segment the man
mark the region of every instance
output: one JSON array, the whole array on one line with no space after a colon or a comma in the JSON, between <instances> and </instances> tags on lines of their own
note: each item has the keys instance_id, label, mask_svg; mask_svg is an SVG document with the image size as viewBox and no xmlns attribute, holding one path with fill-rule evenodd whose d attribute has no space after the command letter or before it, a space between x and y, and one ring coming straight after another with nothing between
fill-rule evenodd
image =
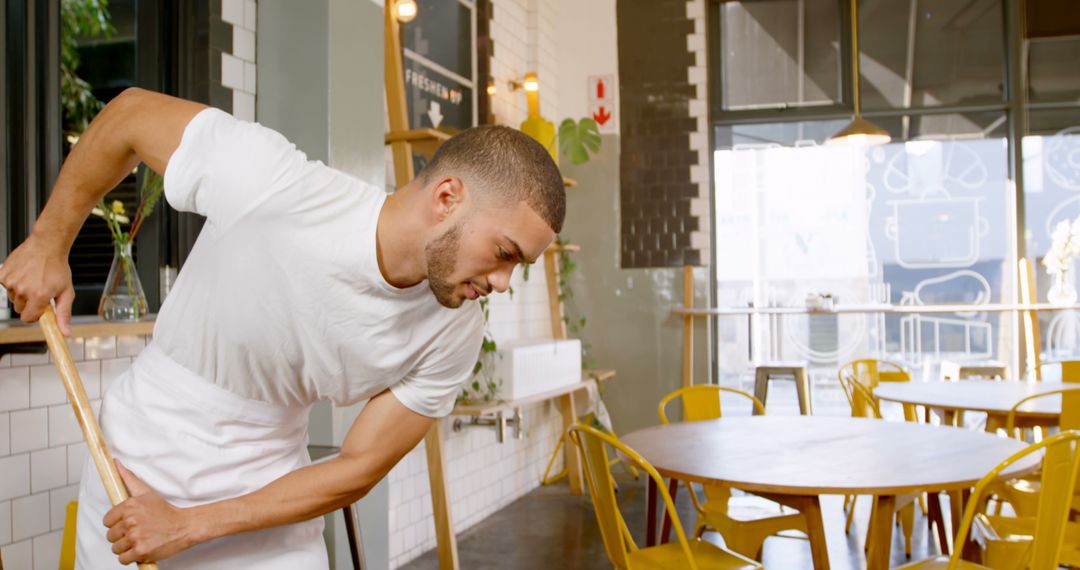
<instances>
[{"instance_id":1,"label":"man","mask_svg":"<svg viewBox=\"0 0 1080 570\"><path fill-rule=\"evenodd\" d=\"M113 100L90 125L63 166L49 200L27 240L8 256L0 275L24 321L34 322L54 299L62 330L68 333L73 292L67 258L73 240L94 204L141 162L164 174L166 199L177 209L205 214L207 222L155 323L154 340L103 397L101 425L133 497L111 510L94 467L85 467L80 493L77 563L80 568L117 568L131 562L166 561L163 568L326 568L319 516L362 498L424 435L434 420L448 413L479 352L483 323L475 298L506 290L515 264L535 261L552 241L564 218L565 197L561 176L543 147L516 131L498 126L470 129L445 142L418 178L391 195L307 158L275 132L199 104L132 88ZM323 398L343 406L367 399L336 459L312 466L306 452L308 409Z\"/></svg>"}]
</instances>

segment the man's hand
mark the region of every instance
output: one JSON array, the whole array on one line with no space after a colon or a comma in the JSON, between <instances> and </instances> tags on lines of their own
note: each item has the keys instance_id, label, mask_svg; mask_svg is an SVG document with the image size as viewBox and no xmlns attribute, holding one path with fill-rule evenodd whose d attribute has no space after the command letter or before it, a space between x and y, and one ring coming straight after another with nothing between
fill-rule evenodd
<instances>
[{"instance_id":1,"label":"man's hand","mask_svg":"<svg viewBox=\"0 0 1080 570\"><path fill-rule=\"evenodd\" d=\"M107 538L113 545L112 551L119 556L120 563L127 564L134 562L154 562L166 559L196 544L191 531L193 527L187 510L175 507L167 502L116 460L117 467L126 486L131 494L130 498L108 511L103 522L108 529Z\"/></svg>"},{"instance_id":2,"label":"man's hand","mask_svg":"<svg viewBox=\"0 0 1080 570\"><path fill-rule=\"evenodd\" d=\"M5 286L16 310L24 322L31 323L37 321L54 298L57 304L56 309L58 323L63 334L69 337L71 310L74 294L71 271L67 261L67 250L61 246L51 244L47 237L32 235L14 250L0 267L0 283Z\"/></svg>"}]
</instances>

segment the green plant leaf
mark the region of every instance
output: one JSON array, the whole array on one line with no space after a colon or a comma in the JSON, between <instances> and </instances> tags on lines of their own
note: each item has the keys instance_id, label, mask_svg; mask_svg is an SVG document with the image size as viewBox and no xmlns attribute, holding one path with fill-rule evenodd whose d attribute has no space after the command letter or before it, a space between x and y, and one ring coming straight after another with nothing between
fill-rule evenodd
<instances>
[{"instance_id":1,"label":"green plant leaf","mask_svg":"<svg viewBox=\"0 0 1080 570\"><path fill-rule=\"evenodd\" d=\"M568 118L561 123L558 132L560 149L563 154L569 157L572 163L576 165L583 164L589 160L591 155L596 153L599 149L602 141L596 122L590 118L584 118L577 122Z\"/></svg>"}]
</instances>

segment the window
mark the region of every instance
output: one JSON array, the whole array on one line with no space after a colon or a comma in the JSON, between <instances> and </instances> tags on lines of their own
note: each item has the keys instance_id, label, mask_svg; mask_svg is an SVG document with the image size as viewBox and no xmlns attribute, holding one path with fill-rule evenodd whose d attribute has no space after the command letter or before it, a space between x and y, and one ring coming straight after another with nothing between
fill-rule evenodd
<instances>
[{"instance_id":1,"label":"window","mask_svg":"<svg viewBox=\"0 0 1080 570\"><path fill-rule=\"evenodd\" d=\"M719 7L719 39L721 76L719 97L724 110L798 106L830 105L839 101L839 36L838 3L826 0L766 0L751 2L724 2Z\"/></svg>"},{"instance_id":2,"label":"window","mask_svg":"<svg viewBox=\"0 0 1080 570\"><path fill-rule=\"evenodd\" d=\"M831 5L833 22L817 22L818 30L842 29L847 2L804 0L800 2L713 2L710 7L713 22L744 18L741 29L723 25L712 27L711 50L728 49L712 60L714 124L714 255L716 307L791 308L716 318L716 371L722 383L750 383L750 364L758 360L807 360L825 390L818 392L826 408L847 409L833 379L838 365L856 358L877 357L901 361L920 374L934 376L940 360L1002 360L1019 373L1018 320L1013 312L980 311L980 306L1018 303L1016 268L1020 253L1040 260L1048 250L1053 226L1080 215L1080 89L1076 78L1077 36L1007 37L1010 4L997 0L977 2L930 2L920 0L860 3L860 85L863 115L892 134L891 144L859 149L824 146L824 141L850 121L850 112L834 102L850 102L851 85L842 81L840 91L800 99L791 88L801 66L781 65L781 54L808 49L783 6L808 12ZM1080 314L1063 311L1041 313L1045 355L1075 357L1080 351ZM1026 53L1028 71L1019 100L1009 100L1008 55ZM822 294L841 306L865 306L866 312L811 314L800 308L822 302ZM757 88L754 60L781 70L770 89ZM850 37L840 34L838 53L817 71L801 72L807 77L850 57ZM870 310L874 304L914 305L912 313L886 315ZM1038 301L1045 301L1049 284L1043 267L1037 267ZM959 305L954 313L920 313L918 305ZM1022 152L1022 179L1009 167L1013 153ZM1012 124L1027 124L1027 135L1017 140ZM1080 286L1080 269L1067 275L1073 287ZM804 106L796 111L776 108L784 104ZM743 64L746 75L731 72ZM1023 235L1023 252L1014 246Z\"/></svg>"},{"instance_id":3,"label":"window","mask_svg":"<svg viewBox=\"0 0 1080 570\"><path fill-rule=\"evenodd\" d=\"M3 185L3 207L0 217L0 260L25 238L51 190L63 156L71 147L62 135L64 124L61 108L61 71L60 2L30 2L26 0L7 0L0 16L5 41L0 43L0 62L5 79L0 101L6 127L0 134L0 181ZM76 73L90 84L93 94L105 103L129 86L136 85L201 101L208 101L209 4L171 0L112 0L107 4L115 32L109 37L77 37L75 49L81 63ZM191 214L178 214L162 202L140 232L133 249L151 310L159 306L159 266L179 267L201 227ZM83 227L73 247L70 259L76 291L75 314L95 314L113 252L104 223L91 218ZM133 196L136 178L131 175L108 198ZM65 2L63 6L97 7L98 2Z\"/></svg>"}]
</instances>

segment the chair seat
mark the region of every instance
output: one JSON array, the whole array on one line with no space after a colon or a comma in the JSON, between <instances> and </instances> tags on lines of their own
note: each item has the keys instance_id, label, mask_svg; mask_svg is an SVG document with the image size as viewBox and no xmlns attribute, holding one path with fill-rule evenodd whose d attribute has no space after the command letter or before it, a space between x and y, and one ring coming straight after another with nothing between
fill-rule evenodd
<instances>
[{"instance_id":1,"label":"chair seat","mask_svg":"<svg viewBox=\"0 0 1080 570\"><path fill-rule=\"evenodd\" d=\"M706 541L700 540L689 540L689 546L694 560L700 570L753 570L762 568L761 564L720 548ZM669 570L687 567L686 558L679 543L676 542L642 549L628 554L629 570Z\"/></svg>"},{"instance_id":2,"label":"chair seat","mask_svg":"<svg viewBox=\"0 0 1080 570\"><path fill-rule=\"evenodd\" d=\"M701 506L707 518L724 516L737 522L750 522L782 518L796 520L803 518L801 513L792 509L780 506L776 503L756 496L749 496L745 497L732 497L728 499L726 509L721 502L711 500L703 502ZM805 522L801 525L805 530Z\"/></svg>"},{"instance_id":3,"label":"chair seat","mask_svg":"<svg viewBox=\"0 0 1080 570\"><path fill-rule=\"evenodd\" d=\"M1033 516L1013 517L981 514L976 516L972 529L972 539L976 541L984 551L984 561L989 563L997 561L1001 565L1017 565L1029 555L1029 549L1035 530L1037 519ZM1066 521L1060 561L1074 567L1080 564L1080 523Z\"/></svg>"},{"instance_id":4,"label":"chair seat","mask_svg":"<svg viewBox=\"0 0 1080 570\"><path fill-rule=\"evenodd\" d=\"M944 570L948 568L949 564L949 557L945 556L938 557L910 563L896 568L893 570ZM987 567L964 560L960 560L957 568L964 570L993 570Z\"/></svg>"}]
</instances>

